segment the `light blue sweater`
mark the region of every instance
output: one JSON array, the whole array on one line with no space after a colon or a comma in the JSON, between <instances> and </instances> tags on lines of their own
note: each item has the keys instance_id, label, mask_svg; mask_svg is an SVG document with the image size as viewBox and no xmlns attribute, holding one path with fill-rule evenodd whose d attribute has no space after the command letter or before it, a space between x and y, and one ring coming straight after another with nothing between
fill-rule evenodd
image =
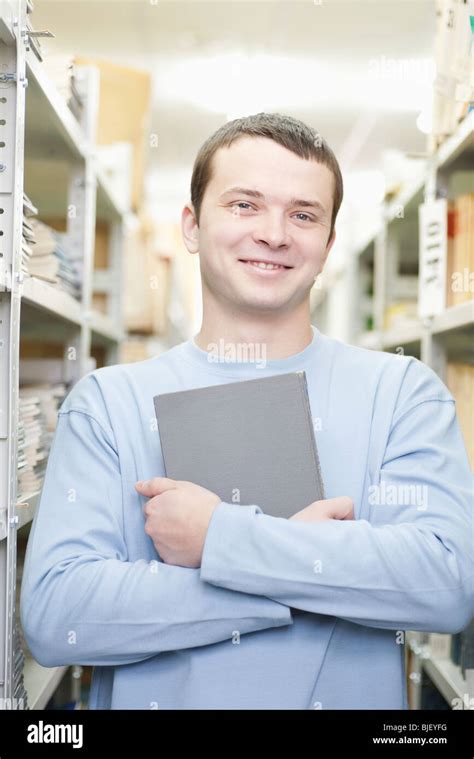
<instances>
[{"instance_id":1,"label":"light blue sweater","mask_svg":"<svg viewBox=\"0 0 474 759\"><path fill-rule=\"evenodd\" d=\"M450 632L462 631L474 613L472 477L456 416L454 399L434 372L416 359L357 348L326 337L313 327L313 341L300 353L265 364L209 362L208 354L191 339L150 360L98 369L80 379L61 406L41 498L29 539L21 595L21 617L27 641L38 663L49 667L74 663L95 666L90 701L90 709L406 709L403 630ZM243 505L220 502L211 518L200 569L164 564L144 529L143 498L134 490L135 481L165 474L152 398L156 394L276 374L305 369L327 498L346 494L354 500L355 520L306 523L267 516L257 504Z\"/></svg>"}]
</instances>

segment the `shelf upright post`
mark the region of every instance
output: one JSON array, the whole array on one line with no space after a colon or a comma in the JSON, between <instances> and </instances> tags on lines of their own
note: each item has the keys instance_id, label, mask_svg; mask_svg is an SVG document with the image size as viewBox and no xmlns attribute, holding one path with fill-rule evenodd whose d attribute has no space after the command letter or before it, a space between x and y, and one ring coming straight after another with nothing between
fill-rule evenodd
<instances>
[{"instance_id":1,"label":"shelf upright post","mask_svg":"<svg viewBox=\"0 0 474 759\"><path fill-rule=\"evenodd\" d=\"M381 227L375 239L374 252L374 326L377 333L382 336L384 329L384 314L386 305L387 291L387 268L386 261L387 239L387 222L385 211L382 216L382 220Z\"/></svg>"},{"instance_id":2,"label":"shelf upright post","mask_svg":"<svg viewBox=\"0 0 474 759\"><path fill-rule=\"evenodd\" d=\"M122 333L124 328L123 306L124 278L124 218L122 215L119 219L115 219L111 225L111 232L109 244L109 263L112 275L112 286L109 292L109 303L110 315L114 322L116 328ZM107 364L114 364L119 362L119 342L114 342L112 346L108 349L107 360Z\"/></svg>"},{"instance_id":3,"label":"shelf upright post","mask_svg":"<svg viewBox=\"0 0 474 759\"><path fill-rule=\"evenodd\" d=\"M65 361L71 358L68 352L73 347L72 356L76 361L76 380L94 368L90 362L92 302L92 277L95 241L96 195L97 182L93 162L91 147L95 142L95 134L97 121L99 100L99 71L93 66L76 67L77 84L84 98L85 108L80 122L86 136L87 144L85 159L73 169L69 186L67 229L71 249L76 257L83 261L82 280L82 303L83 319L80 330L73 341L73 345L65 346Z\"/></svg>"},{"instance_id":4,"label":"shelf upright post","mask_svg":"<svg viewBox=\"0 0 474 759\"><path fill-rule=\"evenodd\" d=\"M10 31L5 18L0 16L0 60L2 73L0 79L0 259L4 285L0 292L0 516L0 638L0 708L5 708L13 696L13 632L15 621L15 596L17 543L16 536L18 517L16 510L17 482L17 450L21 281L24 154L24 140L26 71L26 3L22 0L15 0L15 17Z\"/></svg>"}]
</instances>

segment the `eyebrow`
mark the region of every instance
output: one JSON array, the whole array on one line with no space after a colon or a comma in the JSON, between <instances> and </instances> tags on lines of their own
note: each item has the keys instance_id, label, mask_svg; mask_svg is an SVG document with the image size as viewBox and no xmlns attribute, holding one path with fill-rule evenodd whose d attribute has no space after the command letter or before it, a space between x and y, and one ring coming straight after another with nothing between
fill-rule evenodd
<instances>
[{"instance_id":1,"label":"eyebrow","mask_svg":"<svg viewBox=\"0 0 474 759\"><path fill-rule=\"evenodd\" d=\"M265 199L265 196L259 191L241 187L232 187L221 194L220 199L227 195L236 193L245 195L259 199ZM314 207L326 214L326 210L322 203L316 200L298 199L294 198L290 200L289 207Z\"/></svg>"}]
</instances>

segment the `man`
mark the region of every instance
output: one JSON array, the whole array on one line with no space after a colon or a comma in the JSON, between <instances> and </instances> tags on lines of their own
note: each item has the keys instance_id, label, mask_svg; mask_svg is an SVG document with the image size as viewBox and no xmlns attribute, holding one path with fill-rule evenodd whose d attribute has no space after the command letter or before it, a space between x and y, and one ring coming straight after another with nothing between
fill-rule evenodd
<instances>
[{"instance_id":1,"label":"man","mask_svg":"<svg viewBox=\"0 0 474 759\"><path fill-rule=\"evenodd\" d=\"M203 321L198 335L147 361L96 369L77 383L61 407L40 503L28 545L21 600L22 621L33 656L45 667L75 663L95 666L89 707L112 709L407 709L403 640L404 630L459 632L473 615L471 476L451 394L434 373L416 359L360 349L326 337L310 323L309 294L335 240L335 222L343 194L339 165L325 141L312 129L291 117L263 113L227 123L206 141L196 159L191 184L191 201L181 215L184 240L190 254L199 254L203 289ZM154 419L153 395L296 371L306 371L327 500L310 505L287 520L270 517L256 504L231 505L197 484L167 479ZM251 362L210 362L210 346L223 339L225 344L248 343L265 346L267 359L264 369Z\"/></svg>"}]
</instances>

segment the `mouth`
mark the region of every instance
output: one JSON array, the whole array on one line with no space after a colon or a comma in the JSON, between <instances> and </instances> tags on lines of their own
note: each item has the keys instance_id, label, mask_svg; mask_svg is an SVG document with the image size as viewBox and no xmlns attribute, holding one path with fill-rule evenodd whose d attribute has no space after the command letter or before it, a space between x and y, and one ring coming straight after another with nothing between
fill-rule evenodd
<instances>
[{"instance_id":1,"label":"mouth","mask_svg":"<svg viewBox=\"0 0 474 759\"><path fill-rule=\"evenodd\" d=\"M251 259L247 260L243 259L237 259L242 263L247 266L260 272L282 272L290 269L294 267L279 264L274 262L267 261L260 259Z\"/></svg>"}]
</instances>

